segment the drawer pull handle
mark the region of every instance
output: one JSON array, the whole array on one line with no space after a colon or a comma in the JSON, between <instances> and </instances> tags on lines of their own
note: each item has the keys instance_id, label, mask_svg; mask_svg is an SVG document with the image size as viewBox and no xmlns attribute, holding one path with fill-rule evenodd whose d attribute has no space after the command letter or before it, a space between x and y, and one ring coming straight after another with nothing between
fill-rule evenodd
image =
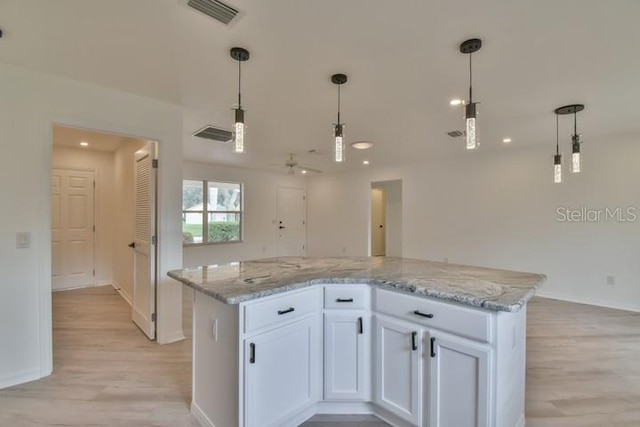
<instances>
[{"instance_id":1,"label":"drawer pull handle","mask_svg":"<svg viewBox=\"0 0 640 427\"><path fill-rule=\"evenodd\" d=\"M433 318L434 316L433 314L429 313L423 313L418 310L415 310L413 313L413 314L424 317L429 318Z\"/></svg>"},{"instance_id":2,"label":"drawer pull handle","mask_svg":"<svg viewBox=\"0 0 640 427\"><path fill-rule=\"evenodd\" d=\"M250 364L255 364L255 343L250 343L250 361L249 359Z\"/></svg>"},{"instance_id":3,"label":"drawer pull handle","mask_svg":"<svg viewBox=\"0 0 640 427\"><path fill-rule=\"evenodd\" d=\"M435 337L431 337L430 342L430 348L431 352L430 356L433 358L436 357L435 348L435 342L436 338Z\"/></svg>"},{"instance_id":4,"label":"drawer pull handle","mask_svg":"<svg viewBox=\"0 0 640 427\"><path fill-rule=\"evenodd\" d=\"M291 307L285 310L278 310L278 315L282 315L293 312L295 308Z\"/></svg>"},{"instance_id":5,"label":"drawer pull handle","mask_svg":"<svg viewBox=\"0 0 640 427\"><path fill-rule=\"evenodd\" d=\"M360 317L358 319L358 332L359 334L363 334L363 319L364 318Z\"/></svg>"},{"instance_id":6,"label":"drawer pull handle","mask_svg":"<svg viewBox=\"0 0 640 427\"><path fill-rule=\"evenodd\" d=\"M338 303L353 303L353 298L344 299L342 298L337 298L336 301Z\"/></svg>"},{"instance_id":7,"label":"drawer pull handle","mask_svg":"<svg viewBox=\"0 0 640 427\"><path fill-rule=\"evenodd\" d=\"M418 349L417 344L417 332L415 331L411 333L412 345L412 350L414 351Z\"/></svg>"}]
</instances>

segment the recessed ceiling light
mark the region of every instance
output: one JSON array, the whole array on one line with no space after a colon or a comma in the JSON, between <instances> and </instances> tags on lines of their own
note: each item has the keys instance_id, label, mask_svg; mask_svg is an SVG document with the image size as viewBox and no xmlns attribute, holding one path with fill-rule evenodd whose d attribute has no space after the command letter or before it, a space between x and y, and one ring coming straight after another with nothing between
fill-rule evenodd
<instances>
[{"instance_id":1,"label":"recessed ceiling light","mask_svg":"<svg viewBox=\"0 0 640 427\"><path fill-rule=\"evenodd\" d=\"M501 141L506 144L513 142L512 141L512 139L507 137L508 138L505 138Z\"/></svg>"},{"instance_id":2,"label":"recessed ceiling light","mask_svg":"<svg viewBox=\"0 0 640 427\"><path fill-rule=\"evenodd\" d=\"M363 165L368 165L369 163L369 161L368 160L364 160L363 163Z\"/></svg>"},{"instance_id":3,"label":"recessed ceiling light","mask_svg":"<svg viewBox=\"0 0 640 427\"><path fill-rule=\"evenodd\" d=\"M454 99L450 101L450 105L455 106L461 105L464 102L460 99Z\"/></svg>"},{"instance_id":4,"label":"recessed ceiling light","mask_svg":"<svg viewBox=\"0 0 640 427\"><path fill-rule=\"evenodd\" d=\"M357 141L350 143L351 147L356 148L354 149L364 150L372 148L374 145L374 143L370 141Z\"/></svg>"},{"instance_id":5,"label":"recessed ceiling light","mask_svg":"<svg viewBox=\"0 0 640 427\"><path fill-rule=\"evenodd\" d=\"M84 141L81 141L79 145L85 147L89 146L89 143Z\"/></svg>"},{"instance_id":6,"label":"recessed ceiling light","mask_svg":"<svg viewBox=\"0 0 640 427\"><path fill-rule=\"evenodd\" d=\"M305 170L301 170L302 175L303 174L307 174L307 171Z\"/></svg>"}]
</instances>

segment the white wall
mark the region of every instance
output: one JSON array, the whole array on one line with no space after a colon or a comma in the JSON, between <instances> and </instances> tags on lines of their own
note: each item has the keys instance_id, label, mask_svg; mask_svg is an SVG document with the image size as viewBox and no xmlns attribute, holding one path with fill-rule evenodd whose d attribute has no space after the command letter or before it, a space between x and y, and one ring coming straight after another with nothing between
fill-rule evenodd
<instances>
[{"instance_id":1,"label":"white wall","mask_svg":"<svg viewBox=\"0 0 640 427\"><path fill-rule=\"evenodd\" d=\"M515 145L496 152L460 152L457 159L424 161L392 167L310 178L307 186L308 202L308 255L367 255L370 182L403 179L403 257L443 261L446 257L451 262L543 273L550 277L538 294L598 304L640 310L640 194L637 187L640 180L640 138L636 136L603 141L591 140L583 146L585 165L582 174L570 176L566 172L564 184L554 185L551 168L553 143L540 148L518 149ZM569 223L557 221L557 207L587 207L595 209L636 206L639 220L632 222ZM616 286L606 286L607 275L616 275Z\"/></svg>"},{"instance_id":2,"label":"white wall","mask_svg":"<svg viewBox=\"0 0 640 427\"><path fill-rule=\"evenodd\" d=\"M244 183L244 241L240 243L232 243L195 246L185 246L184 251L184 267L190 267L235 261L271 257L276 256L276 237L277 233L276 216L276 193L279 186L305 189L306 179L298 176L292 176L282 173L277 173L192 162L184 162L184 179L239 182Z\"/></svg>"},{"instance_id":3,"label":"white wall","mask_svg":"<svg viewBox=\"0 0 640 427\"><path fill-rule=\"evenodd\" d=\"M158 336L160 343L181 338L181 309L174 305L181 300L181 286L165 276L167 270L181 267L182 257L180 211L182 163L182 113L179 107L105 88L0 64L0 148L0 184L3 200L0 210L0 317L0 388L48 375L52 370L51 337L51 247L50 229L51 201L50 197L52 148L51 143L52 123L57 123L156 139L160 141L160 268ZM30 249L16 249L16 232L31 232L32 240Z\"/></svg>"},{"instance_id":4,"label":"white wall","mask_svg":"<svg viewBox=\"0 0 640 427\"><path fill-rule=\"evenodd\" d=\"M125 299L131 304L133 293L133 281L134 269L133 252L127 245L133 241L134 231L135 200L134 179L134 153L145 145L145 141L127 138L114 154L114 162L115 184L117 190L114 200L114 216L116 225L113 238L113 281Z\"/></svg>"},{"instance_id":5,"label":"white wall","mask_svg":"<svg viewBox=\"0 0 640 427\"><path fill-rule=\"evenodd\" d=\"M52 167L65 169L90 169L95 171L96 187L94 203L94 210L96 230L94 243L95 249L94 259L95 263L95 285L111 284L113 276L112 261L113 250L114 220L115 209L114 204L114 153L94 150L63 147L54 147L52 154Z\"/></svg>"}]
</instances>

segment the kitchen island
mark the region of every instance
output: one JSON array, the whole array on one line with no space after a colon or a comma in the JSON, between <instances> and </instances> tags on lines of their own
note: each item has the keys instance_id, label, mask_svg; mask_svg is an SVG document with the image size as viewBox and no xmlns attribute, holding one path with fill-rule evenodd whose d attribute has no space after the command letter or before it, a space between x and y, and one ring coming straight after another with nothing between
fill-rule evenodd
<instances>
[{"instance_id":1,"label":"kitchen island","mask_svg":"<svg viewBox=\"0 0 640 427\"><path fill-rule=\"evenodd\" d=\"M194 348L192 412L204 427L295 426L317 413L373 413L395 426L515 427L524 425L524 391L526 320L526 304L546 277L542 275L401 258L383 257L307 258L289 257L240 262L172 271L168 275L194 289Z\"/></svg>"}]
</instances>

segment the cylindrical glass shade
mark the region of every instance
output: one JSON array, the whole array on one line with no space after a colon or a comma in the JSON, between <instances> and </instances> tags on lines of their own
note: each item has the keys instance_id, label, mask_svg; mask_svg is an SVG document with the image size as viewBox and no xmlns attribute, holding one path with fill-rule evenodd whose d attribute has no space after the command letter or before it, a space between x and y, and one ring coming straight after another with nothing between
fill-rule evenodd
<instances>
[{"instance_id":1,"label":"cylindrical glass shade","mask_svg":"<svg viewBox=\"0 0 640 427\"><path fill-rule=\"evenodd\" d=\"M554 182L557 183L561 183L562 181L562 157L559 153L554 156Z\"/></svg>"},{"instance_id":2,"label":"cylindrical glass shade","mask_svg":"<svg viewBox=\"0 0 640 427\"><path fill-rule=\"evenodd\" d=\"M344 162L345 160L344 138L343 131L343 124L336 124L334 131L334 162Z\"/></svg>"},{"instance_id":3,"label":"cylindrical glass shade","mask_svg":"<svg viewBox=\"0 0 640 427\"><path fill-rule=\"evenodd\" d=\"M244 142L244 134L245 130L244 123L244 112L241 108L235 109L234 143L234 151L237 153L245 153Z\"/></svg>"},{"instance_id":4,"label":"cylindrical glass shade","mask_svg":"<svg viewBox=\"0 0 640 427\"><path fill-rule=\"evenodd\" d=\"M465 107L466 134L466 146L468 150L477 149L476 119L476 103L469 102Z\"/></svg>"},{"instance_id":5,"label":"cylindrical glass shade","mask_svg":"<svg viewBox=\"0 0 640 427\"><path fill-rule=\"evenodd\" d=\"M572 148L572 170L571 168L572 173L579 173L581 170L581 163L580 144L578 135L574 135L573 139Z\"/></svg>"}]
</instances>

